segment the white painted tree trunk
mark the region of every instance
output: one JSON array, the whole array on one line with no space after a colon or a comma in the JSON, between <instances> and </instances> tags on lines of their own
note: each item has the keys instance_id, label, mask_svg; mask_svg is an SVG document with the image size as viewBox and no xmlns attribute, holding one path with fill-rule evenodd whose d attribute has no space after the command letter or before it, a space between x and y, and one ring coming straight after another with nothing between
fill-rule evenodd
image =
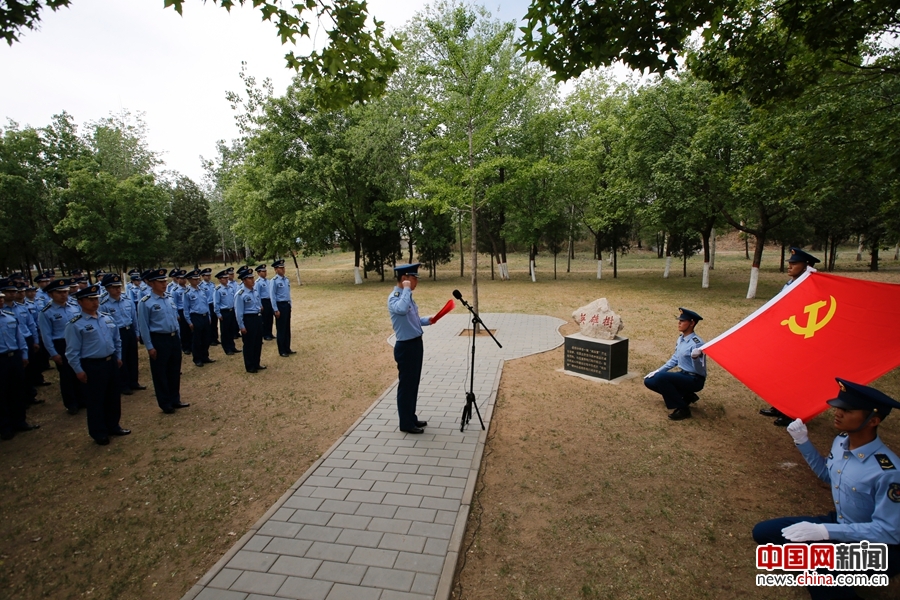
<instances>
[{"instance_id":1,"label":"white painted tree trunk","mask_svg":"<svg viewBox=\"0 0 900 600\"><path fill-rule=\"evenodd\" d=\"M893 259L896 260L900 259L900 243L899 241L895 247L895 250Z\"/></svg>"},{"instance_id":2,"label":"white painted tree trunk","mask_svg":"<svg viewBox=\"0 0 900 600\"><path fill-rule=\"evenodd\" d=\"M299 267L296 267L297 285L302 285Z\"/></svg>"},{"instance_id":3,"label":"white painted tree trunk","mask_svg":"<svg viewBox=\"0 0 900 600\"><path fill-rule=\"evenodd\" d=\"M666 259L664 273L663 278L667 279L669 277L672 259L672 257L667 255Z\"/></svg>"},{"instance_id":4,"label":"white painted tree trunk","mask_svg":"<svg viewBox=\"0 0 900 600\"><path fill-rule=\"evenodd\" d=\"M602 279L602 260L598 260L597 263L597 280Z\"/></svg>"},{"instance_id":5,"label":"white painted tree trunk","mask_svg":"<svg viewBox=\"0 0 900 600\"><path fill-rule=\"evenodd\" d=\"M532 282L536 282L535 264L534 260L530 260L530 266L531 276Z\"/></svg>"},{"instance_id":6,"label":"white painted tree trunk","mask_svg":"<svg viewBox=\"0 0 900 600\"><path fill-rule=\"evenodd\" d=\"M747 299L754 299L756 294L759 276L759 268L755 266L751 268L750 282L747 295Z\"/></svg>"},{"instance_id":7,"label":"white painted tree trunk","mask_svg":"<svg viewBox=\"0 0 900 600\"><path fill-rule=\"evenodd\" d=\"M361 276L359 267L354 266L354 275L355 285L359 285L363 283L363 279Z\"/></svg>"},{"instance_id":8,"label":"white painted tree trunk","mask_svg":"<svg viewBox=\"0 0 900 600\"><path fill-rule=\"evenodd\" d=\"M716 229L712 227L710 235L710 270L714 270L714 266L716 250Z\"/></svg>"},{"instance_id":9,"label":"white painted tree trunk","mask_svg":"<svg viewBox=\"0 0 900 600\"><path fill-rule=\"evenodd\" d=\"M510 278L507 263L501 263L500 266L500 270L501 280L509 280Z\"/></svg>"},{"instance_id":10,"label":"white painted tree trunk","mask_svg":"<svg viewBox=\"0 0 900 600\"><path fill-rule=\"evenodd\" d=\"M704 262L703 268L702 279L702 288L705 289L709 287L709 279L710 263Z\"/></svg>"},{"instance_id":11,"label":"white painted tree trunk","mask_svg":"<svg viewBox=\"0 0 900 600\"><path fill-rule=\"evenodd\" d=\"M862 239L861 238L859 243L856 257L856 261L861 261L862 259L862 255L864 248L864 243Z\"/></svg>"}]
</instances>

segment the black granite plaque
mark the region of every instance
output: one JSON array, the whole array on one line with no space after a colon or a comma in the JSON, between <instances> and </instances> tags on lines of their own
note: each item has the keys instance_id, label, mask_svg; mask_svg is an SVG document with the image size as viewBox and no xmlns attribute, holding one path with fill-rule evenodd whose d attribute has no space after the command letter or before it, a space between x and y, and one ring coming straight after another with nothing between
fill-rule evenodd
<instances>
[{"instance_id":1,"label":"black granite plaque","mask_svg":"<svg viewBox=\"0 0 900 600\"><path fill-rule=\"evenodd\" d=\"M565 337L565 350L564 369L572 372L604 379L611 380L626 375L628 371L628 339L619 337L613 340L602 340L588 337L581 334L575 334Z\"/></svg>"}]
</instances>

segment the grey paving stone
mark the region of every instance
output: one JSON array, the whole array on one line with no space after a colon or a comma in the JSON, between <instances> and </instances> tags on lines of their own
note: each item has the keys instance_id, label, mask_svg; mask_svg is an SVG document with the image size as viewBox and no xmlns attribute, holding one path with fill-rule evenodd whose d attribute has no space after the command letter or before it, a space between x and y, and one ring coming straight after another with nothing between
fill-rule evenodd
<instances>
[{"instance_id":1,"label":"grey paving stone","mask_svg":"<svg viewBox=\"0 0 900 600\"><path fill-rule=\"evenodd\" d=\"M340 514L335 514L328 523L328 526L337 528L365 530L371 520L370 517Z\"/></svg>"},{"instance_id":2,"label":"grey paving stone","mask_svg":"<svg viewBox=\"0 0 900 600\"><path fill-rule=\"evenodd\" d=\"M371 588L365 588L357 586L353 586L342 584L335 584L326 598L326 600L379 600L382 595L382 590Z\"/></svg>"},{"instance_id":3,"label":"grey paving stone","mask_svg":"<svg viewBox=\"0 0 900 600\"><path fill-rule=\"evenodd\" d=\"M449 548L449 539L428 538L423 553L428 554L446 556Z\"/></svg>"},{"instance_id":4,"label":"grey paving stone","mask_svg":"<svg viewBox=\"0 0 900 600\"><path fill-rule=\"evenodd\" d=\"M366 470L360 478L367 480L381 481L385 481L389 482L394 481L397 476L396 473L380 471L376 471Z\"/></svg>"},{"instance_id":5,"label":"grey paving stone","mask_svg":"<svg viewBox=\"0 0 900 600\"><path fill-rule=\"evenodd\" d=\"M403 483L379 481L380 482L375 482L371 489L372 491L394 493L401 494L405 494L409 488L409 484Z\"/></svg>"},{"instance_id":6,"label":"grey paving stone","mask_svg":"<svg viewBox=\"0 0 900 600\"><path fill-rule=\"evenodd\" d=\"M420 475L428 475L446 477L450 477L452 474L452 468L448 467L444 467L432 466L424 465L419 468L418 473ZM439 485L445 485L444 483Z\"/></svg>"},{"instance_id":7,"label":"grey paving stone","mask_svg":"<svg viewBox=\"0 0 900 600\"><path fill-rule=\"evenodd\" d=\"M430 485L411 484L406 494L414 495L438 497L445 497L446 488L442 486Z\"/></svg>"},{"instance_id":8,"label":"grey paving stone","mask_svg":"<svg viewBox=\"0 0 900 600\"><path fill-rule=\"evenodd\" d=\"M402 591L409 591L412 586L414 578L414 573L408 571L404 571L375 567L370 567L366 572L361 585L375 588Z\"/></svg>"},{"instance_id":9,"label":"grey paving stone","mask_svg":"<svg viewBox=\"0 0 900 600\"><path fill-rule=\"evenodd\" d=\"M400 552L392 550L386 550L373 548L357 547L348 561L349 563L387 568L391 568Z\"/></svg>"},{"instance_id":10,"label":"grey paving stone","mask_svg":"<svg viewBox=\"0 0 900 600\"><path fill-rule=\"evenodd\" d=\"M413 535L422 536L431 538L450 539L453 529L453 525L445 525L415 521L412 524L408 534Z\"/></svg>"},{"instance_id":11,"label":"grey paving stone","mask_svg":"<svg viewBox=\"0 0 900 600\"><path fill-rule=\"evenodd\" d=\"M241 574L242 570L223 568L209 584L210 587L228 589Z\"/></svg>"},{"instance_id":12,"label":"grey paving stone","mask_svg":"<svg viewBox=\"0 0 900 600\"><path fill-rule=\"evenodd\" d=\"M295 511L290 508L285 508L283 507L275 512L270 518L270 520L279 521L288 521Z\"/></svg>"},{"instance_id":13,"label":"grey paving stone","mask_svg":"<svg viewBox=\"0 0 900 600\"><path fill-rule=\"evenodd\" d=\"M351 468L336 468L331 471L330 475L334 477L349 478L353 478L358 479L365 473L365 469Z\"/></svg>"},{"instance_id":14,"label":"grey paving stone","mask_svg":"<svg viewBox=\"0 0 900 600\"><path fill-rule=\"evenodd\" d=\"M259 534L264 535L269 535L277 537L293 538L301 529L303 525L272 521L267 521L259 530Z\"/></svg>"},{"instance_id":15,"label":"grey paving stone","mask_svg":"<svg viewBox=\"0 0 900 600\"><path fill-rule=\"evenodd\" d=\"M286 579L286 576L274 574L251 572L253 571L244 571L231 587L232 590L246 592L272 595L276 593Z\"/></svg>"},{"instance_id":16,"label":"grey paving stone","mask_svg":"<svg viewBox=\"0 0 900 600\"><path fill-rule=\"evenodd\" d=\"M350 501L381 504L385 496L385 493L377 492L354 490L345 490L349 492L345 498L340 498Z\"/></svg>"},{"instance_id":17,"label":"grey paving stone","mask_svg":"<svg viewBox=\"0 0 900 600\"><path fill-rule=\"evenodd\" d=\"M397 506L383 505L379 504L361 503L355 514L366 516L389 518L393 517L397 510Z\"/></svg>"},{"instance_id":18,"label":"grey paving stone","mask_svg":"<svg viewBox=\"0 0 900 600\"><path fill-rule=\"evenodd\" d=\"M442 465L440 461L455 460L455 459L436 458L425 456L410 456L406 458L406 464L425 465L433 466L437 465L442 466L453 466L451 465Z\"/></svg>"},{"instance_id":19,"label":"grey paving stone","mask_svg":"<svg viewBox=\"0 0 900 600\"><path fill-rule=\"evenodd\" d=\"M422 496L403 494L386 494L381 503L391 505L413 507L418 507L422 501Z\"/></svg>"},{"instance_id":20,"label":"grey paving stone","mask_svg":"<svg viewBox=\"0 0 900 600\"><path fill-rule=\"evenodd\" d=\"M301 497L294 495L286 500L283 506L289 508L311 510L317 510L323 502L322 499L306 497Z\"/></svg>"},{"instance_id":21,"label":"grey paving stone","mask_svg":"<svg viewBox=\"0 0 900 600\"><path fill-rule=\"evenodd\" d=\"M346 499L350 491L351 490L320 487L311 487L312 492L311 492L310 496L316 498L331 499L342 500Z\"/></svg>"},{"instance_id":22,"label":"grey paving stone","mask_svg":"<svg viewBox=\"0 0 900 600\"><path fill-rule=\"evenodd\" d=\"M321 559L326 560L340 562L346 562L352 554L355 547L324 542L314 542L306 553L307 558Z\"/></svg>"},{"instance_id":23,"label":"grey paving stone","mask_svg":"<svg viewBox=\"0 0 900 600\"><path fill-rule=\"evenodd\" d=\"M437 513L434 509L403 507L397 509L395 516L396 519L403 519L411 521L433 522Z\"/></svg>"},{"instance_id":24,"label":"grey paving stone","mask_svg":"<svg viewBox=\"0 0 900 600\"><path fill-rule=\"evenodd\" d=\"M294 511L292 517L288 520L293 523L320 525L325 525L332 517L332 513L322 510L318 511L314 511L298 509Z\"/></svg>"},{"instance_id":25,"label":"grey paving stone","mask_svg":"<svg viewBox=\"0 0 900 600\"><path fill-rule=\"evenodd\" d=\"M338 477L326 477L315 475L308 477L304 484L305 485L320 487L332 488L337 486L341 479Z\"/></svg>"},{"instance_id":26,"label":"grey paving stone","mask_svg":"<svg viewBox=\"0 0 900 600\"><path fill-rule=\"evenodd\" d=\"M373 518L366 529L371 531L375 531L402 534L407 534L413 521L395 518Z\"/></svg>"},{"instance_id":27,"label":"grey paving stone","mask_svg":"<svg viewBox=\"0 0 900 600\"><path fill-rule=\"evenodd\" d=\"M420 507L441 510L449 510L454 511L458 510L460 504L459 500L444 498L437 498L427 497L423 499ZM417 519L421 521L425 519Z\"/></svg>"},{"instance_id":28,"label":"grey paving stone","mask_svg":"<svg viewBox=\"0 0 900 600\"><path fill-rule=\"evenodd\" d=\"M433 600L433 596L430 596L418 594L403 592L392 590L385 590L380 599L381 600Z\"/></svg>"},{"instance_id":29,"label":"grey paving stone","mask_svg":"<svg viewBox=\"0 0 900 600\"><path fill-rule=\"evenodd\" d=\"M433 476L422 474L400 473L396 475L396 481L409 484L428 485Z\"/></svg>"},{"instance_id":30,"label":"grey paving stone","mask_svg":"<svg viewBox=\"0 0 900 600\"><path fill-rule=\"evenodd\" d=\"M335 453L330 457L322 462L322 467L344 468L348 468L352 467L355 461L353 460L349 460L343 457L346 453L341 452L341 458L337 458L335 457L337 453Z\"/></svg>"},{"instance_id":31,"label":"grey paving stone","mask_svg":"<svg viewBox=\"0 0 900 600\"><path fill-rule=\"evenodd\" d=\"M271 536L267 536L255 535L244 545L243 550L254 551L262 551L272 538Z\"/></svg>"},{"instance_id":32,"label":"grey paving stone","mask_svg":"<svg viewBox=\"0 0 900 600\"><path fill-rule=\"evenodd\" d=\"M414 577L414 582L410 591L414 593L424 594L432 597L436 593L439 580L439 576L430 574L418 573Z\"/></svg>"},{"instance_id":33,"label":"grey paving stone","mask_svg":"<svg viewBox=\"0 0 900 600\"><path fill-rule=\"evenodd\" d=\"M266 552L282 555L295 556L304 556L314 542L307 540L301 540L281 538L273 538L271 542L265 548Z\"/></svg>"},{"instance_id":34,"label":"grey paving stone","mask_svg":"<svg viewBox=\"0 0 900 600\"><path fill-rule=\"evenodd\" d=\"M439 524L452 525L456 523L457 512L449 511L438 511L436 516L434 522Z\"/></svg>"},{"instance_id":35,"label":"grey paving stone","mask_svg":"<svg viewBox=\"0 0 900 600\"><path fill-rule=\"evenodd\" d=\"M251 551L245 551L240 551L228 562L227 567L233 569L266 572L278 557L277 555Z\"/></svg>"},{"instance_id":36,"label":"grey paving stone","mask_svg":"<svg viewBox=\"0 0 900 600\"><path fill-rule=\"evenodd\" d=\"M194 600L246 600L248 594L234 591L229 591L218 589L206 588L199 593Z\"/></svg>"},{"instance_id":37,"label":"grey paving stone","mask_svg":"<svg viewBox=\"0 0 900 600\"><path fill-rule=\"evenodd\" d=\"M446 458L440 458L436 464L440 466L451 467L456 467L467 468L471 466L471 460L466 460Z\"/></svg>"},{"instance_id":38,"label":"grey paving stone","mask_svg":"<svg viewBox=\"0 0 900 600\"><path fill-rule=\"evenodd\" d=\"M324 600L334 584L329 582L297 577L288 577L277 593L278 596L288 598L299 600Z\"/></svg>"},{"instance_id":39,"label":"grey paving stone","mask_svg":"<svg viewBox=\"0 0 900 600\"><path fill-rule=\"evenodd\" d=\"M359 490L369 491L376 482L369 480L354 479L348 478L343 478L339 483L337 487L342 489Z\"/></svg>"},{"instance_id":40,"label":"grey paving stone","mask_svg":"<svg viewBox=\"0 0 900 600\"><path fill-rule=\"evenodd\" d=\"M464 492L464 488L445 488L444 498L450 499L454 499L458 500L462 499Z\"/></svg>"},{"instance_id":41,"label":"grey paving stone","mask_svg":"<svg viewBox=\"0 0 900 600\"><path fill-rule=\"evenodd\" d=\"M302 539L316 541L335 542L342 530L338 528L324 527L316 525L304 525L300 532L296 535L296 539Z\"/></svg>"},{"instance_id":42,"label":"grey paving stone","mask_svg":"<svg viewBox=\"0 0 900 600\"><path fill-rule=\"evenodd\" d=\"M393 550L403 551L409 553L422 552L427 538L414 536L389 533L385 533L379 545L379 548Z\"/></svg>"},{"instance_id":43,"label":"grey paving stone","mask_svg":"<svg viewBox=\"0 0 900 600\"><path fill-rule=\"evenodd\" d=\"M322 560L318 560L289 556L280 556L276 562L271 567L268 572L298 577L304 577L308 578L312 577L321 564Z\"/></svg>"},{"instance_id":44,"label":"grey paving stone","mask_svg":"<svg viewBox=\"0 0 900 600\"><path fill-rule=\"evenodd\" d=\"M377 547L381 541L382 533L371 531L361 531L350 529L344 529L337 540L337 543L355 546L370 547Z\"/></svg>"},{"instance_id":45,"label":"grey paving stone","mask_svg":"<svg viewBox=\"0 0 900 600\"><path fill-rule=\"evenodd\" d=\"M447 487L464 488L468 479L466 478L465 478L434 476L431 480L431 485Z\"/></svg>"},{"instance_id":46,"label":"grey paving stone","mask_svg":"<svg viewBox=\"0 0 900 600\"><path fill-rule=\"evenodd\" d=\"M353 514L358 510L360 503L335 500L325 500L319 510L328 513Z\"/></svg>"},{"instance_id":47,"label":"grey paving stone","mask_svg":"<svg viewBox=\"0 0 900 600\"><path fill-rule=\"evenodd\" d=\"M339 563L324 561L314 576L315 579L354 585L359 585L368 567L364 565L355 565L343 563Z\"/></svg>"},{"instance_id":48,"label":"grey paving stone","mask_svg":"<svg viewBox=\"0 0 900 600\"><path fill-rule=\"evenodd\" d=\"M433 556L410 552L405 552L401 551L395 563L395 568L410 570L423 573L440 574L443 566L445 556Z\"/></svg>"},{"instance_id":49,"label":"grey paving stone","mask_svg":"<svg viewBox=\"0 0 900 600\"><path fill-rule=\"evenodd\" d=\"M418 469L418 465L408 464L389 464L384 467L385 471L401 473L416 473Z\"/></svg>"}]
</instances>

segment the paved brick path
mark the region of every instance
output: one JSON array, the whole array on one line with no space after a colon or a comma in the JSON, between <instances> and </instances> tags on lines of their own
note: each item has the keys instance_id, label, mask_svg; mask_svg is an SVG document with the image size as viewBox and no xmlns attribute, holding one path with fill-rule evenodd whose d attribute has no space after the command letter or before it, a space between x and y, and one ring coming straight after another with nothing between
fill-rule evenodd
<instances>
[{"instance_id":1,"label":"paved brick path","mask_svg":"<svg viewBox=\"0 0 900 600\"><path fill-rule=\"evenodd\" d=\"M282 598L310 600L445 600L449 596L486 437L475 415L463 433L458 429L468 387L469 337L457 335L471 325L466 314L453 314L424 329L425 356L417 412L429 424L424 435L410 435L397 431L395 383L373 405L284 495L185 596L182 600L258 600ZM488 336L477 338L474 392L486 427L489 423L504 361L556 348L564 342L557 330L565 322L553 317L509 314L483 314L482 319L495 333L503 348L499 349Z\"/></svg>"}]
</instances>

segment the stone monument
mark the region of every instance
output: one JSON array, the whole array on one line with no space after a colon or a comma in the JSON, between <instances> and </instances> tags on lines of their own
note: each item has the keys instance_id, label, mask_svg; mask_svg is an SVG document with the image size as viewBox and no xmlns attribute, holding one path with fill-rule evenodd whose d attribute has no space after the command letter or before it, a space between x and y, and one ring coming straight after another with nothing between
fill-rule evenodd
<instances>
[{"instance_id":1,"label":"stone monument","mask_svg":"<svg viewBox=\"0 0 900 600\"><path fill-rule=\"evenodd\" d=\"M565 351L564 370L609 381L628 375L628 339L617 335L624 327L621 317L612 310L607 299L601 298L572 312L572 318L580 326L580 332L565 337Z\"/></svg>"}]
</instances>

